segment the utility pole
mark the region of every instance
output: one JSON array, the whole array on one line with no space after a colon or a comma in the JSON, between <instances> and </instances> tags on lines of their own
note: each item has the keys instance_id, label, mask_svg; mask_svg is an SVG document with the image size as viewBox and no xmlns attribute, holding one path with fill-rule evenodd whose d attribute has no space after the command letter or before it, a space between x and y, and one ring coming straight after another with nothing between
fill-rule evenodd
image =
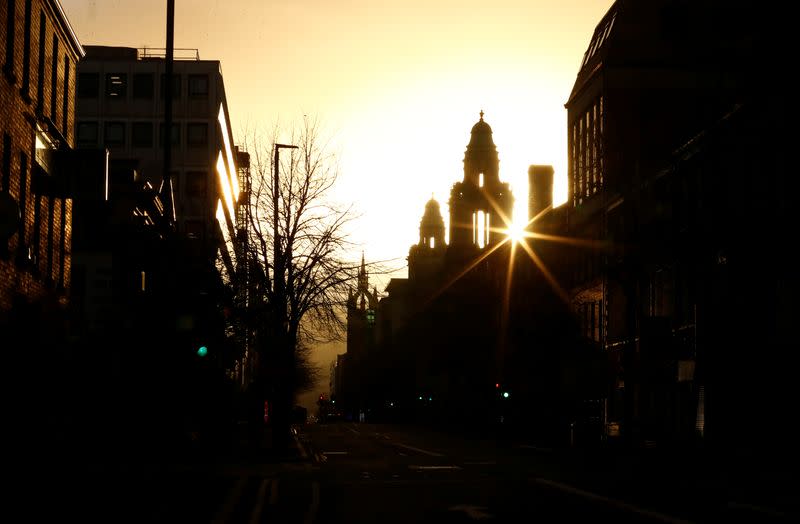
<instances>
[{"instance_id":1,"label":"utility pole","mask_svg":"<svg viewBox=\"0 0 800 524\"><path fill-rule=\"evenodd\" d=\"M173 88L174 35L174 20L175 0L167 0L167 16L166 39L164 102L165 116L164 132L162 138L164 142L164 158L161 196L164 206L165 222L167 231L171 228L175 220L175 215L171 177L171 143Z\"/></svg>"}]
</instances>

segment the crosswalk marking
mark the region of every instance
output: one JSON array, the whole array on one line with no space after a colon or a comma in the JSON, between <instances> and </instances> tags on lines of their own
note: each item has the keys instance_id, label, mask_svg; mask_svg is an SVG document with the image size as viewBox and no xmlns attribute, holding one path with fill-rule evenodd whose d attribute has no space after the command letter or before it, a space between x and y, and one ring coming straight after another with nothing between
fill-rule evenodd
<instances>
[{"instance_id":1,"label":"crosswalk marking","mask_svg":"<svg viewBox=\"0 0 800 524\"><path fill-rule=\"evenodd\" d=\"M225 524L232 513L242 494L244 487L247 483L248 477L244 476L239 478L233 487L229 492L224 503L220 510L215 517L212 522L216 524Z\"/></svg>"},{"instance_id":2,"label":"crosswalk marking","mask_svg":"<svg viewBox=\"0 0 800 524\"><path fill-rule=\"evenodd\" d=\"M319 484L316 480L312 482L312 500L304 520L304 524L312 524L315 520L319 504L319 500L320 496L319 492L320 488Z\"/></svg>"},{"instance_id":3,"label":"crosswalk marking","mask_svg":"<svg viewBox=\"0 0 800 524\"><path fill-rule=\"evenodd\" d=\"M270 484L270 479L263 479L259 487L256 498L256 501L249 519L250 524L257 524L259 521L262 512L267 490Z\"/></svg>"},{"instance_id":4,"label":"crosswalk marking","mask_svg":"<svg viewBox=\"0 0 800 524\"><path fill-rule=\"evenodd\" d=\"M404 444L400 443L394 443L394 445L407 449L428 455L436 457L441 457L445 455L438 453L430 451Z\"/></svg>"}]
</instances>

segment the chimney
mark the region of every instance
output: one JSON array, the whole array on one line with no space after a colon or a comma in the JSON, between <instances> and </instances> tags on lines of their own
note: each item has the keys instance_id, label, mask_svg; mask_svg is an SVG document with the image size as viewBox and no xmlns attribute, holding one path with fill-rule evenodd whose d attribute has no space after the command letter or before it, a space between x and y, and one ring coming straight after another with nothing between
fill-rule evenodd
<instances>
[{"instance_id":1,"label":"chimney","mask_svg":"<svg viewBox=\"0 0 800 524\"><path fill-rule=\"evenodd\" d=\"M554 170L552 165L530 165L528 170L529 182L529 203L528 220L530 221L543 210L552 205L552 198Z\"/></svg>"}]
</instances>

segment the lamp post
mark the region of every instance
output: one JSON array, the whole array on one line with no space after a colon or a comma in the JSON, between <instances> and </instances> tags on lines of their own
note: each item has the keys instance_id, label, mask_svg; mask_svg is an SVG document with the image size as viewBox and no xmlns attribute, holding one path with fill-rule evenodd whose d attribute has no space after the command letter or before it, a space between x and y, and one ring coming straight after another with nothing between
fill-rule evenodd
<instances>
[{"instance_id":1,"label":"lamp post","mask_svg":"<svg viewBox=\"0 0 800 524\"><path fill-rule=\"evenodd\" d=\"M291 402L291 360L292 350L289 346L286 330L287 311L286 304L284 274L284 262L280 244L278 203L279 205L279 149L297 149L298 146L275 143L275 163L273 197L273 286L275 301L274 318L274 327L277 331L273 335L277 342L277 365L279 372L276 395L273 404L273 419L276 425L273 432L273 443L277 449L284 449L288 445Z\"/></svg>"},{"instance_id":2,"label":"lamp post","mask_svg":"<svg viewBox=\"0 0 800 524\"><path fill-rule=\"evenodd\" d=\"M284 290L284 266L280 250L279 219L278 207L279 197L279 152L281 148L290 149L297 149L299 146L275 143L275 157L274 178L273 201L273 270L274 290L277 297L282 301ZM278 325L282 328L285 318L285 309L282 302L279 311L280 316Z\"/></svg>"}]
</instances>

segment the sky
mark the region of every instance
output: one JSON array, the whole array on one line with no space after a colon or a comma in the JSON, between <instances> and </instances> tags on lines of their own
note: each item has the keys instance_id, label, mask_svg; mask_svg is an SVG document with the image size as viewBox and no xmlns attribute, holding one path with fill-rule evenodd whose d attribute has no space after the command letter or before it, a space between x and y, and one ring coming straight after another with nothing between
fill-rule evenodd
<instances>
[{"instance_id":1,"label":"sky","mask_svg":"<svg viewBox=\"0 0 800 524\"><path fill-rule=\"evenodd\" d=\"M500 179L510 183L516 200L514 221L524 221L527 214L527 169L530 164L553 164L555 171L554 203L566 200L567 116L564 106L595 27L614 1L607 0L176 0L175 48L197 48L201 59L220 60L235 142L242 142L245 129L270 129L277 123L287 127L308 115L320 119L330 150L338 155L340 176L332 199L353 205L360 218L353 223L352 237L370 260L393 260L402 268L410 246L418 241L419 221L431 194L439 201L447 225L449 188L463 177L463 158L471 127L478 121L481 109L492 128L500 159ZM81 44L164 48L166 37L166 0L60 0ZM339 346L326 346L317 355L324 372ZM384 282L374 282L381 292ZM327 392L327 382L318 389Z\"/></svg>"}]
</instances>

